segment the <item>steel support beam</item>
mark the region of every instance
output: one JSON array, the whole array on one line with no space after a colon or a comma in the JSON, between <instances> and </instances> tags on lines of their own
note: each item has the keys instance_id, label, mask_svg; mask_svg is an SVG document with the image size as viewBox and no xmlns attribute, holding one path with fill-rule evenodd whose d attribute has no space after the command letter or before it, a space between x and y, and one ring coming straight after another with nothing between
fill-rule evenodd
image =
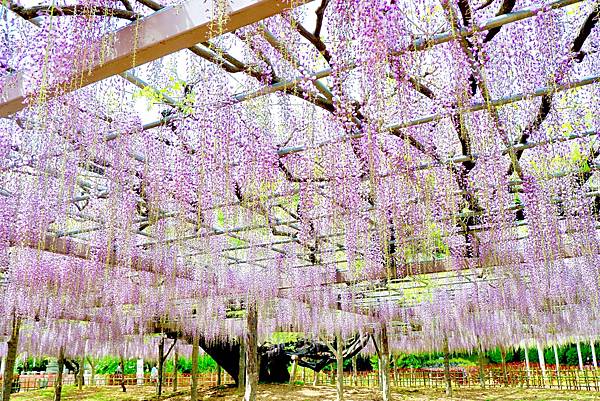
<instances>
[{"instance_id":1,"label":"steel support beam","mask_svg":"<svg viewBox=\"0 0 600 401\"><path fill-rule=\"evenodd\" d=\"M179 5L167 7L147 17L132 23L104 37L99 43L110 43L103 60L88 68L90 72L77 77L77 85L66 85L67 88L79 88L124 72L132 68L149 62L215 37L280 13L290 8L307 2L309 0L230 0L226 20L215 16L213 10L213 2L204 0L190 0ZM21 73L8 78L0 84L0 117L6 117L26 107L25 100L28 93ZM51 91L46 95L55 96L60 93Z\"/></svg>"}]
</instances>

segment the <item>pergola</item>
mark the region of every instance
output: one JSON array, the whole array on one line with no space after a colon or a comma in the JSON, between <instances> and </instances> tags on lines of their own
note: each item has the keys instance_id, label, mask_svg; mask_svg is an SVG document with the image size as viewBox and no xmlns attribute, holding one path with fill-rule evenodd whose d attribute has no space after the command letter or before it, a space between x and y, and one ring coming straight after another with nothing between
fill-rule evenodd
<instances>
[{"instance_id":1,"label":"pergola","mask_svg":"<svg viewBox=\"0 0 600 401\"><path fill-rule=\"evenodd\" d=\"M0 185L2 297L0 331L5 332L13 362L19 337L46 330L47 348L62 352L72 339L61 335L66 326L85 334L89 344L124 341L129 336L169 332L191 341L197 350L198 341L245 343L248 380L246 399L254 400L257 376L257 340L275 331L299 331L312 338L335 336L339 362L344 340L360 333L376 333L383 370L387 369L390 351L472 350L596 339L599 330L598 193L598 126L600 122L598 1L588 0L489 1L195 0L167 5L148 0L87 0L35 5L6 1L0 8L3 57L0 61Z\"/></svg>"}]
</instances>

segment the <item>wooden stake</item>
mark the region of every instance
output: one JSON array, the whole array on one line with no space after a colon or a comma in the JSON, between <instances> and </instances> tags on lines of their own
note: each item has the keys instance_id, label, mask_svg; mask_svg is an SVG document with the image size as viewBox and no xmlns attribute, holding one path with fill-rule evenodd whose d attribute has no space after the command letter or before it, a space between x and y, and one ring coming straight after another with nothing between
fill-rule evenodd
<instances>
[{"instance_id":1,"label":"wooden stake","mask_svg":"<svg viewBox=\"0 0 600 401\"><path fill-rule=\"evenodd\" d=\"M177 368L178 360L178 353L177 348L174 352L173 369L173 392L177 392L178 388L178 372Z\"/></svg>"},{"instance_id":2,"label":"wooden stake","mask_svg":"<svg viewBox=\"0 0 600 401\"><path fill-rule=\"evenodd\" d=\"M340 332L336 333L336 354L337 376L336 387L337 397L337 401L344 401L343 384L343 340Z\"/></svg>"},{"instance_id":3,"label":"wooden stake","mask_svg":"<svg viewBox=\"0 0 600 401\"><path fill-rule=\"evenodd\" d=\"M557 346L556 344L553 344L554 358L555 356L556 373L557 377L559 377L560 371L560 365Z\"/></svg>"},{"instance_id":4,"label":"wooden stake","mask_svg":"<svg viewBox=\"0 0 600 401\"><path fill-rule=\"evenodd\" d=\"M537 341L537 345L538 357L540 366L542 373L542 385L545 385L547 378L545 362L543 347L539 341Z\"/></svg>"},{"instance_id":5,"label":"wooden stake","mask_svg":"<svg viewBox=\"0 0 600 401\"><path fill-rule=\"evenodd\" d=\"M576 344L577 353L578 357L579 368L582 372L584 369L582 354L579 340Z\"/></svg>"},{"instance_id":6,"label":"wooden stake","mask_svg":"<svg viewBox=\"0 0 600 401\"><path fill-rule=\"evenodd\" d=\"M591 351L592 357L592 361L594 368L598 368L598 364L595 349L595 344L594 340L590 340Z\"/></svg>"},{"instance_id":7,"label":"wooden stake","mask_svg":"<svg viewBox=\"0 0 600 401\"><path fill-rule=\"evenodd\" d=\"M162 394L163 375L164 367L164 349L165 337L161 336L158 347L158 376L157 391L157 395L160 397Z\"/></svg>"},{"instance_id":8,"label":"wooden stake","mask_svg":"<svg viewBox=\"0 0 600 401\"><path fill-rule=\"evenodd\" d=\"M357 358L356 354L353 358L352 356L352 378L353 386L357 386L357 379L358 381L357 372Z\"/></svg>"},{"instance_id":9,"label":"wooden stake","mask_svg":"<svg viewBox=\"0 0 600 401\"><path fill-rule=\"evenodd\" d=\"M258 355L257 332L257 326L258 314L256 301L248 302L247 313L246 353L246 384L244 401L255 401L256 397L258 381Z\"/></svg>"},{"instance_id":10,"label":"wooden stake","mask_svg":"<svg viewBox=\"0 0 600 401\"><path fill-rule=\"evenodd\" d=\"M484 363L485 355L481 344L479 344L478 351L478 372L479 380L481 388L485 388L485 368Z\"/></svg>"},{"instance_id":11,"label":"wooden stake","mask_svg":"<svg viewBox=\"0 0 600 401\"><path fill-rule=\"evenodd\" d=\"M450 372L450 366L449 364L450 358L448 342L447 338L444 338L443 346L444 360L444 376L446 384L446 394L448 397L452 397L452 386Z\"/></svg>"},{"instance_id":12,"label":"wooden stake","mask_svg":"<svg viewBox=\"0 0 600 401\"><path fill-rule=\"evenodd\" d=\"M194 335L192 342L192 354L191 359L192 357L191 378L191 394L190 401L198 401L198 364L199 342L198 335Z\"/></svg>"},{"instance_id":13,"label":"wooden stake","mask_svg":"<svg viewBox=\"0 0 600 401\"><path fill-rule=\"evenodd\" d=\"M292 369L290 377L289 385L292 385L292 387L295 383L295 378L297 369L298 361L298 356L296 355L292 355L291 360L292 358Z\"/></svg>"}]
</instances>

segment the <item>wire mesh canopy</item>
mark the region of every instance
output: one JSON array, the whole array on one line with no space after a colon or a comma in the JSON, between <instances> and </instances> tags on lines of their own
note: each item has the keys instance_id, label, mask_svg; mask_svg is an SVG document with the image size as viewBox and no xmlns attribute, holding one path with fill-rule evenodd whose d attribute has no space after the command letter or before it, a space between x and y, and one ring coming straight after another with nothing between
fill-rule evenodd
<instances>
[{"instance_id":1,"label":"wire mesh canopy","mask_svg":"<svg viewBox=\"0 0 600 401\"><path fill-rule=\"evenodd\" d=\"M0 6L0 209L1 333L7 334L15 318L23 321L21 348L32 353L48 352L66 342L87 352L133 352L144 347L144 335L167 329L220 341L239 337L246 328L241 317L249 304L259 307L258 331L263 338L276 331L298 331L309 337L362 332L386 324L392 348L407 351L458 350L597 337L599 329L600 261L598 257L598 130L600 119L599 3L593 0L455 0L191 1L160 4L152 0L63 0L42 4L9 0Z\"/></svg>"}]
</instances>

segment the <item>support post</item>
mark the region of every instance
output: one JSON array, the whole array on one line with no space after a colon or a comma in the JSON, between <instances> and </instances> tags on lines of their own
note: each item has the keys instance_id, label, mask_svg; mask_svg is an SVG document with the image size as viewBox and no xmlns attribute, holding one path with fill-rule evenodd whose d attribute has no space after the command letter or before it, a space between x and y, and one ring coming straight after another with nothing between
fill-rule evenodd
<instances>
[{"instance_id":1,"label":"support post","mask_svg":"<svg viewBox=\"0 0 600 401\"><path fill-rule=\"evenodd\" d=\"M190 401L198 401L198 365L199 343L199 339L197 335L194 335L192 341L192 352L191 361L192 365L191 370L191 394Z\"/></svg>"},{"instance_id":2,"label":"support post","mask_svg":"<svg viewBox=\"0 0 600 401\"><path fill-rule=\"evenodd\" d=\"M593 339L591 339L590 342L592 358L592 361L594 368L598 368L598 364L595 349L595 343Z\"/></svg>"},{"instance_id":3,"label":"support post","mask_svg":"<svg viewBox=\"0 0 600 401\"><path fill-rule=\"evenodd\" d=\"M387 332L387 327L386 323L382 323L381 327L380 340L380 349L381 357L380 355L381 366L380 364L381 372L381 385L382 395L383 401L391 401L391 393L389 379L390 381L389 368L389 342Z\"/></svg>"},{"instance_id":4,"label":"support post","mask_svg":"<svg viewBox=\"0 0 600 401\"><path fill-rule=\"evenodd\" d=\"M246 354L245 339L242 337L240 337L239 342L240 346L239 361L238 386L239 389L245 389L246 373Z\"/></svg>"},{"instance_id":5,"label":"support post","mask_svg":"<svg viewBox=\"0 0 600 401\"><path fill-rule=\"evenodd\" d=\"M247 313L246 353L246 383L244 401L255 401L256 397L258 381L258 355L257 332L258 315L257 306L255 301L248 302Z\"/></svg>"},{"instance_id":6,"label":"support post","mask_svg":"<svg viewBox=\"0 0 600 401\"><path fill-rule=\"evenodd\" d=\"M62 389L63 374L64 366L64 346L61 346L59 350L58 363L58 371L56 379L54 386L54 401L61 401Z\"/></svg>"},{"instance_id":7,"label":"support post","mask_svg":"<svg viewBox=\"0 0 600 401\"><path fill-rule=\"evenodd\" d=\"M353 386L357 386L358 375L357 374L357 357L356 354L353 358L352 356L352 380Z\"/></svg>"},{"instance_id":8,"label":"support post","mask_svg":"<svg viewBox=\"0 0 600 401\"><path fill-rule=\"evenodd\" d=\"M443 346L444 360L444 375L446 386L446 394L448 397L452 397L452 386L450 372L450 364L449 366L450 358L448 342L448 338L444 338Z\"/></svg>"},{"instance_id":9,"label":"support post","mask_svg":"<svg viewBox=\"0 0 600 401\"><path fill-rule=\"evenodd\" d=\"M143 385L144 383L144 361L142 358L138 358L136 364L136 377L137 385Z\"/></svg>"},{"instance_id":10,"label":"support post","mask_svg":"<svg viewBox=\"0 0 600 401\"><path fill-rule=\"evenodd\" d=\"M506 350L503 345L498 348L500 349L501 359L502 374L503 376L504 386L508 386L508 377L506 363Z\"/></svg>"},{"instance_id":11,"label":"support post","mask_svg":"<svg viewBox=\"0 0 600 401\"><path fill-rule=\"evenodd\" d=\"M220 365L218 363L217 366L217 384L216 382L217 387L220 387L222 384L222 369Z\"/></svg>"},{"instance_id":12,"label":"support post","mask_svg":"<svg viewBox=\"0 0 600 401\"><path fill-rule=\"evenodd\" d=\"M21 323L19 318L15 316L13 319L12 330L11 336L7 343L7 353L4 366L2 401L9 401L12 388L13 376L17 353L20 328Z\"/></svg>"},{"instance_id":13,"label":"support post","mask_svg":"<svg viewBox=\"0 0 600 401\"><path fill-rule=\"evenodd\" d=\"M177 349L174 350L173 371L173 392L177 392L178 388L178 371L177 367L178 363L178 353Z\"/></svg>"},{"instance_id":14,"label":"support post","mask_svg":"<svg viewBox=\"0 0 600 401\"><path fill-rule=\"evenodd\" d=\"M525 346L524 351L526 366L526 373L527 383L527 387L529 387L530 377L530 368L529 353L528 355L529 350L528 346Z\"/></svg>"},{"instance_id":15,"label":"support post","mask_svg":"<svg viewBox=\"0 0 600 401\"><path fill-rule=\"evenodd\" d=\"M555 368L557 377L559 377L560 371L560 364L559 360L558 349L556 344L553 344L553 349L555 360Z\"/></svg>"},{"instance_id":16,"label":"support post","mask_svg":"<svg viewBox=\"0 0 600 401\"><path fill-rule=\"evenodd\" d=\"M537 344L538 358L539 362L542 373L542 380L544 386L547 380L546 368L543 348L540 342L538 341L537 340Z\"/></svg>"},{"instance_id":17,"label":"support post","mask_svg":"<svg viewBox=\"0 0 600 401\"><path fill-rule=\"evenodd\" d=\"M295 383L295 379L297 370L298 362L298 356L296 355L292 355L291 360L292 358L292 369L290 377L289 385L293 386Z\"/></svg>"},{"instance_id":18,"label":"support post","mask_svg":"<svg viewBox=\"0 0 600 401\"><path fill-rule=\"evenodd\" d=\"M485 373L484 369L485 361L484 362L485 355L481 344L479 344L478 349L478 373L479 381L481 388L485 388Z\"/></svg>"},{"instance_id":19,"label":"support post","mask_svg":"<svg viewBox=\"0 0 600 401\"><path fill-rule=\"evenodd\" d=\"M578 358L579 368L582 372L584 369L582 354L580 344L579 340L578 342L577 340L576 346Z\"/></svg>"},{"instance_id":20,"label":"support post","mask_svg":"<svg viewBox=\"0 0 600 401\"><path fill-rule=\"evenodd\" d=\"M157 395L160 397L162 394L163 375L164 369L164 351L165 337L163 336L160 340L158 347L158 376L157 391Z\"/></svg>"},{"instance_id":21,"label":"support post","mask_svg":"<svg viewBox=\"0 0 600 401\"><path fill-rule=\"evenodd\" d=\"M336 383L337 401L344 401L343 376L343 341L340 331L336 335L336 362L337 378Z\"/></svg>"}]
</instances>

